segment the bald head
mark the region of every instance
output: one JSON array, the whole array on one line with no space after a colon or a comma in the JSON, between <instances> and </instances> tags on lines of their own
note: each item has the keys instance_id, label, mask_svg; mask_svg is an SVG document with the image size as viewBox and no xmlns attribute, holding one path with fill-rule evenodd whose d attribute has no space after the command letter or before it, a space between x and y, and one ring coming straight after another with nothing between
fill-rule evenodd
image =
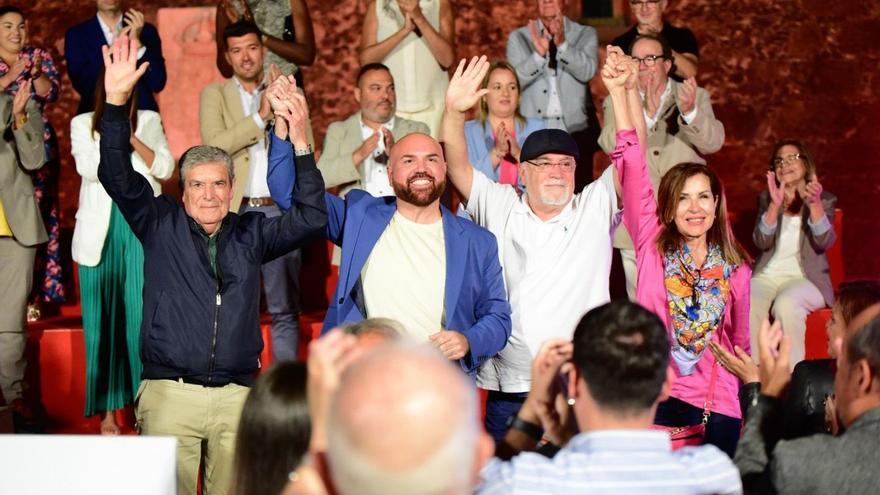
<instances>
[{"instance_id":1,"label":"bald head","mask_svg":"<svg viewBox=\"0 0 880 495\"><path fill-rule=\"evenodd\" d=\"M352 493L371 494L467 493L471 488L471 476L474 471L479 431L476 394L473 386L463 374L431 347L406 342L395 342L381 347L346 370L334 401L328 427L328 461L336 488L343 495Z\"/></svg>"},{"instance_id":2,"label":"bald head","mask_svg":"<svg viewBox=\"0 0 880 495\"><path fill-rule=\"evenodd\" d=\"M445 187L446 164L440 144L430 136L422 133L410 133L395 143L390 151L388 165L389 178L399 200L421 207L433 206L434 202L441 196Z\"/></svg>"}]
</instances>

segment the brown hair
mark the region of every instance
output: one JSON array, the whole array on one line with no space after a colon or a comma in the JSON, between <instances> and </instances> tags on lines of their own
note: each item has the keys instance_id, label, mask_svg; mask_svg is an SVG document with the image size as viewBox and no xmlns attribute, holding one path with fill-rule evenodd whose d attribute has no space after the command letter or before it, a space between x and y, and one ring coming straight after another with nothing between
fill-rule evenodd
<instances>
[{"instance_id":1,"label":"brown hair","mask_svg":"<svg viewBox=\"0 0 880 495\"><path fill-rule=\"evenodd\" d=\"M720 245L725 261L730 264L736 266L749 262L749 256L736 240L730 227L723 188L720 179L707 165L696 163L681 163L669 170L662 178L658 192L658 211L659 219L663 227L657 239L658 250L662 253L669 253L680 249L685 237L678 231L675 222L676 211L678 206L678 199L688 179L701 174L706 176L709 180L712 193L716 200L715 221L707 233L707 243Z\"/></svg>"},{"instance_id":2,"label":"brown hair","mask_svg":"<svg viewBox=\"0 0 880 495\"><path fill-rule=\"evenodd\" d=\"M860 313L869 307L880 302L880 280L861 280L855 281L845 282L840 285L835 303L839 310L844 325L849 325L852 320Z\"/></svg>"},{"instance_id":3,"label":"brown hair","mask_svg":"<svg viewBox=\"0 0 880 495\"><path fill-rule=\"evenodd\" d=\"M816 178L816 166L812 155L800 140L792 139L784 139L776 142L769 158L769 169L775 172L776 167L774 162L780 149L785 146L789 145L797 148L805 169L805 178L807 182ZM777 178L777 185L779 183Z\"/></svg>"},{"instance_id":4,"label":"brown hair","mask_svg":"<svg viewBox=\"0 0 880 495\"><path fill-rule=\"evenodd\" d=\"M100 124L104 111L106 95L105 96L104 80L105 68L101 66L97 79L94 102L95 106L93 114L91 130L93 138L100 135ZM132 135L137 129L137 86L136 84L126 104L131 125Z\"/></svg>"},{"instance_id":5,"label":"brown hair","mask_svg":"<svg viewBox=\"0 0 880 495\"><path fill-rule=\"evenodd\" d=\"M481 84L481 89L487 88L491 75L497 70L506 70L511 72L516 82L517 92L517 106L514 113L515 121L521 124L525 123L525 118L521 113L519 107L519 103L521 95L521 86L515 69L507 62L503 60L497 60L492 62L489 69ZM485 97L480 99L478 117L480 123L484 125L489 115L487 102Z\"/></svg>"}]
</instances>

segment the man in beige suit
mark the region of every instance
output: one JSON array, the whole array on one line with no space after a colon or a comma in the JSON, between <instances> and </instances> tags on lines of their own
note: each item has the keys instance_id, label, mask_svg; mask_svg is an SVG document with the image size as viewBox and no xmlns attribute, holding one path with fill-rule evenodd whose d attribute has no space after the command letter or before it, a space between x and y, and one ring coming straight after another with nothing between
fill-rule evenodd
<instances>
[{"instance_id":1,"label":"man in beige suit","mask_svg":"<svg viewBox=\"0 0 880 495\"><path fill-rule=\"evenodd\" d=\"M648 131L647 146L642 146L646 150L649 174L656 194L661 179L668 170L680 163L706 163L703 156L716 152L723 146L725 135L723 124L715 118L709 95L704 89L698 87L692 77L679 84L668 76L674 72L672 51L663 39L650 35L639 35L632 47L632 55L639 63L639 89L645 104L644 112ZM631 238L622 224L615 234L613 244L620 251L626 278L627 291L630 299L635 301L636 267L635 253ZM614 149L616 132L613 108L609 96L604 103L604 124L598 143L604 151L609 153Z\"/></svg>"},{"instance_id":2,"label":"man in beige suit","mask_svg":"<svg viewBox=\"0 0 880 495\"><path fill-rule=\"evenodd\" d=\"M331 123L328 129L318 167L321 171L327 188L340 187L339 195L343 196L351 189L362 189L377 197L394 195L385 167L389 151L395 142L407 135L415 132L429 134L429 129L426 124L396 116L396 95L393 78L389 69L381 63L371 63L362 67L359 72L354 96L361 109L343 121Z\"/></svg>"},{"instance_id":3,"label":"man in beige suit","mask_svg":"<svg viewBox=\"0 0 880 495\"><path fill-rule=\"evenodd\" d=\"M0 389L7 405L11 405L16 431L21 431L29 414L21 399L25 368L24 352L26 343L25 320L27 299L33 280L33 268L36 246L47 241L47 235L34 194L32 180L28 172L40 168L46 160L42 136L44 130L41 118L34 102L30 100L30 85L26 85L14 98L0 93L0 195L0 299L2 306L0 313Z\"/></svg>"},{"instance_id":4,"label":"man in beige suit","mask_svg":"<svg viewBox=\"0 0 880 495\"><path fill-rule=\"evenodd\" d=\"M227 49L225 57L233 70L233 76L226 81L209 85L202 90L200 101L200 126L203 143L221 148L232 156L234 163L233 195L230 210L238 213L259 212L269 217L279 216L282 212L272 201L267 184L268 156L266 128L274 120L272 111L264 90L281 73L272 65L267 75L263 70L263 58L267 50L262 43L262 35L256 25L248 21L241 21L228 25L223 33ZM298 354L299 274L301 259L298 249L262 265L261 271L268 312L272 315L272 356L275 361L295 360Z\"/></svg>"}]
</instances>

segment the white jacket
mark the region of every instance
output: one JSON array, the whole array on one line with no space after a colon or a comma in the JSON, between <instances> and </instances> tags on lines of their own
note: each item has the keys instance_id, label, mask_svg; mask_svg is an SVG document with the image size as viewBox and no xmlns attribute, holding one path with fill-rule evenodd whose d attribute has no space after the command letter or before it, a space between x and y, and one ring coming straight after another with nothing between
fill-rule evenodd
<instances>
[{"instance_id":1,"label":"white jacket","mask_svg":"<svg viewBox=\"0 0 880 495\"><path fill-rule=\"evenodd\" d=\"M71 122L71 143L77 171L82 178L79 199L79 205L72 242L72 256L74 261L83 266L96 266L101 260L104 243L109 228L112 200L99 182L97 174L100 157L100 136L91 132L93 113L89 112L75 117ZM153 150L155 156L152 167L148 167L137 153L132 152L132 164L135 170L148 180L156 197L162 193L159 181L170 178L174 170L174 161L170 152L159 114L155 111L139 110L137 127L135 134L146 146Z\"/></svg>"}]
</instances>

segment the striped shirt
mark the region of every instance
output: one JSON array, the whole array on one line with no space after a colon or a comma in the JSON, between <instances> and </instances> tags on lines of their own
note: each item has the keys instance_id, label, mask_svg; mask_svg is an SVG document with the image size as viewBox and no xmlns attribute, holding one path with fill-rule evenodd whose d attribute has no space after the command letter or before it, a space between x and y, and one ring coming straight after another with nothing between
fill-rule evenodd
<instances>
[{"instance_id":1,"label":"striped shirt","mask_svg":"<svg viewBox=\"0 0 880 495\"><path fill-rule=\"evenodd\" d=\"M581 493L600 494L605 493L624 494L742 494L742 485L738 470L727 456L714 446L687 447L673 452L667 434L661 431L641 430L604 430L576 435L552 460L534 452L523 453L506 462L495 458L483 469L477 494L570 494Z\"/></svg>"}]
</instances>

